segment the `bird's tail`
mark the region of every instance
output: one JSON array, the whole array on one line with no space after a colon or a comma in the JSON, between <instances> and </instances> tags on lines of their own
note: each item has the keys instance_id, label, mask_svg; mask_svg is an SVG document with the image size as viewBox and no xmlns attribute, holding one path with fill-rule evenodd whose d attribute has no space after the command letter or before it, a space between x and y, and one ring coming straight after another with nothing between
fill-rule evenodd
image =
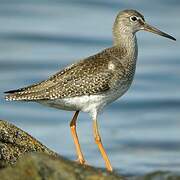
<instances>
[{"instance_id":1,"label":"bird's tail","mask_svg":"<svg viewBox=\"0 0 180 180\"><path fill-rule=\"evenodd\" d=\"M5 100L10 101L26 100L27 100L27 94L23 93L23 90L22 89L18 89L16 90L12 90L4 92L4 93L8 95L5 95Z\"/></svg>"},{"instance_id":2,"label":"bird's tail","mask_svg":"<svg viewBox=\"0 0 180 180\"><path fill-rule=\"evenodd\" d=\"M41 83L37 83L29 86L14 90L11 90L3 93L8 94L4 96L7 101L26 101L41 100L48 99L49 95L46 90L51 86L48 85L52 83L51 81L50 83L47 81L42 81Z\"/></svg>"},{"instance_id":3,"label":"bird's tail","mask_svg":"<svg viewBox=\"0 0 180 180\"><path fill-rule=\"evenodd\" d=\"M39 100L44 99L46 98L42 96L42 93L38 92L34 90L35 91L31 90L28 90L28 88L21 88L23 89L11 90L3 93L8 94L6 95L5 96L5 100L10 101L28 101Z\"/></svg>"}]
</instances>

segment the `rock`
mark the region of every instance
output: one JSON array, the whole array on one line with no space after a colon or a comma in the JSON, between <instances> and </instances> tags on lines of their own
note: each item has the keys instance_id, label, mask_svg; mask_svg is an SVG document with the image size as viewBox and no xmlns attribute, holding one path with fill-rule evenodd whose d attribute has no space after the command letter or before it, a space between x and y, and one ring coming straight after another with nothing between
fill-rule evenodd
<instances>
[{"instance_id":1,"label":"rock","mask_svg":"<svg viewBox=\"0 0 180 180\"><path fill-rule=\"evenodd\" d=\"M78 164L74 162L61 158L54 157L46 154L33 153L20 158L20 159L16 164L14 167L9 167L4 169L0 171L1 176L1 180L10 180L13 176L13 180L41 180L39 179L46 180L119 180L123 179L120 176L110 173L103 171L99 169L86 166L81 166Z\"/></svg>"},{"instance_id":2,"label":"rock","mask_svg":"<svg viewBox=\"0 0 180 180\"><path fill-rule=\"evenodd\" d=\"M0 174L0 179L3 180L12 180L10 179L17 180L50 180L122 180L123 178L115 173L111 173L101 169L95 168L88 166L82 166L75 162L66 159L49 149L34 138L22 130L11 124L5 121L0 120L0 169L1 167Z\"/></svg>"},{"instance_id":3,"label":"rock","mask_svg":"<svg viewBox=\"0 0 180 180\"><path fill-rule=\"evenodd\" d=\"M124 179L133 180L180 180L180 173L164 172L159 171L147 174L147 175L135 177L123 177L115 173L111 173L101 169L88 166L82 166L75 162L68 160L54 152L42 144L34 138L22 130L11 124L5 121L0 120L0 180L120 180Z\"/></svg>"},{"instance_id":4,"label":"rock","mask_svg":"<svg viewBox=\"0 0 180 180\"><path fill-rule=\"evenodd\" d=\"M162 171L154 171L156 172L149 173L143 176L135 177L130 178L129 180L180 180L180 173L178 172Z\"/></svg>"},{"instance_id":5,"label":"rock","mask_svg":"<svg viewBox=\"0 0 180 180\"><path fill-rule=\"evenodd\" d=\"M1 120L0 121L0 168L4 167L10 164L14 164L21 156L27 153L34 152L43 152L50 155L55 156L57 156L57 154L49 149L34 138L22 130L11 124L5 121Z\"/></svg>"}]
</instances>

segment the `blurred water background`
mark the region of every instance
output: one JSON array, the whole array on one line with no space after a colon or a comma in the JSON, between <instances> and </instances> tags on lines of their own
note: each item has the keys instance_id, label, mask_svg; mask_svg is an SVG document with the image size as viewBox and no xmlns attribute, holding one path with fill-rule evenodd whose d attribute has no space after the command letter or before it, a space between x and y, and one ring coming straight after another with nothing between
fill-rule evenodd
<instances>
[{"instance_id":1,"label":"blurred water background","mask_svg":"<svg viewBox=\"0 0 180 180\"><path fill-rule=\"evenodd\" d=\"M32 135L49 147L61 154L71 159L75 159L75 151L69 128L69 123L73 113L49 108L35 103L11 102L5 102L3 92L11 89L15 89L21 87L43 80L68 64L98 52L112 44L112 34L111 30L114 19L119 10L129 8L133 8L138 10L144 14L148 22L173 35L179 40L180 38L180 1L176 0L158 0L144 1L138 0L134 1L126 0L122 1L118 0L34 0L29 1L19 0L0 0L0 119L4 119L12 122ZM133 85L127 94L107 108L99 117L100 130L102 135L103 142L105 146L115 170L128 175L135 175L142 174L156 170L171 170L176 171L180 170L180 52L180 41L176 42L144 32L137 33L139 45L139 55L135 79ZM81 113L79 119L78 128L78 132L82 148L89 164L104 167L103 161L94 143L92 131L92 123L88 115Z\"/></svg>"}]
</instances>

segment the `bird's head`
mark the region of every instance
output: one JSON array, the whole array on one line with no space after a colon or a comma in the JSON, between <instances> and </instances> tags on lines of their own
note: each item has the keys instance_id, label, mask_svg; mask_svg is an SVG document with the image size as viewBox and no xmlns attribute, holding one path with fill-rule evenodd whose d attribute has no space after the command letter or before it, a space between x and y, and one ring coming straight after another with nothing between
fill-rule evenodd
<instances>
[{"instance_id":1,"label":"bird's head","mask_svg":"<svg viewBox=\"0 0 180 180\"><path fill-rule=\"evenodd\" d=\"M119 13L116 18L114 28L120 28L122 33L122 31L129 33L133 33L133 34L140 30L142 30L154 33L159 35L173 40L177 40L175 38L171 36L148 24L146 22L143 15L138 12L135 10L124 10Z\"/></svg>"}]
</instances>

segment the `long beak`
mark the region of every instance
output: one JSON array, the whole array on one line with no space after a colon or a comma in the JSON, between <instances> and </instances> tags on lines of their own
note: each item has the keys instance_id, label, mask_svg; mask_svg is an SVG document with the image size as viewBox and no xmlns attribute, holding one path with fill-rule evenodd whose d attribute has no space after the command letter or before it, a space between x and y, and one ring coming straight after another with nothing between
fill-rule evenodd
<instances>
[{"instance_id":1,"label":"long beak","mask_svg":"<svg viewBox=\"0 0 180 180\"><path fill-rule=\"evenodd\" d=\"M150 25L145 22L143 25L143 30L151 32L157 34L161 36L165 36L164 37L174 40L175 41L177 40L173 37L165 33Z\"/></svg>"}]
</instances>

